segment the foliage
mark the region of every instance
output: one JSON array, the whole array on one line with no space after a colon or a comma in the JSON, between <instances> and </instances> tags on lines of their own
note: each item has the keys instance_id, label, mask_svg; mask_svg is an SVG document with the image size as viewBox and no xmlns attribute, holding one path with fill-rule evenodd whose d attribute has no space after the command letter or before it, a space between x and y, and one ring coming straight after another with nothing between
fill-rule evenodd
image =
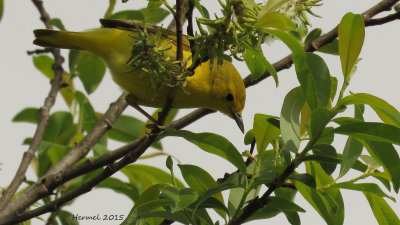
<instances>
[{"instance_id":1,"label":"foliage","mask_svg":"<svg viewBox=\"0 0 400 225\"><path fill-rule=\"evenodd\" d=\"M393 190L398 193L400 189L400 156L394 145L400 145L400 112L387 102L371 94L346 92L357 66L365 35L365 24L361 15L348 13L341 20L338 29L338 37L318 50L325 53L336 54L340 59L344 81L338 90L338 79L331 74L322 54L306 52L303 47L321 36L321 29L308 30L309 22L306 13L317 16L310 10L321 1L268 0L265 4L257 4L251 0L232 0L220 1L222 16L211 19L206 7L198 0L189 0L189 6L195 7L203 17L197 18L198 32L189 38L193 62L189 67L164 55L166 48L159 45L162 29L150 36L145 25L139 32L132 47L132 57L126 61L135 70L147 70L154 76L152 87L157 91L162 85L179 86L194 66L208 60L219 63L234 58L245 62L251 73L251 82L260 79L267 73L271 74L278 86L278 72L264 56L262 46L272 39L281 41L290 49L298 82L285 96L279 115L267 115L261 112L254 114L253 126L244 137L245 144L250 146L250 150L243 153L229 141L229 133L225 137L212 133L196 133L186 130L167 129L160 134L159 139L180 137L179 141L185 140L194 144L194 148L219 157L235 166L237 170L216 181L206 169L190 164L177 164L185 183L176 178L172 157L167 158L168 173L160 168L138 164L131 164L120 170L128 182L111 176L99 183L95 188L107 188L124 195L133 201L134 205L122 224L159 224L164 220L177 221L186 224L233 224L245 215L244 222L267 219L283 213L290 224L300 224L299 213L305 213L304 209L295 203L294 196L300 193L329 225L339 225L344 223L344 203L341 189L359 191L366 197L379 224L400 224L399 216L387 205L387 200L395 200L387 193ZM99 86L106 71L106 66L102 59L90 53L71 50L69 54L69 70L63 73L65 87L60 91L68 109L51 114L42 139L31 165L39 179L60 161L92 129L102 116L91 104L90 97ZM147 123L129 115L121 115L102 139L93 147L93 159L110 154L108 147L109 139L128 144L145 135ZM139 20L152 24L160 23L169 13L176 14L176 7L171 7L166 0L150 0L147 8L113 12L116 1L110 0L110 5L105 14L105 18ZM79 188L101 173L101 168L77 177L57 188L56 195L43 199L45 204ZM54 79L53 59L47 55L33 56L34 66L49 79ZM25 108L14 117L13 121L37 124L40 110L36 108ZM364 107L370 107L379 116L380 122L363 121ZM55 215L60 224L72 224L70 212L61 210ZM346 144L340 154L335 138L339 135L347 136ZM66 30L61 19L55 18L48 23L62 30ZM354 117L344 117L340 114L354 107ZM344 175L353 170L360 171L361 175L351 178ZM361 181L367 177L375 178L381 185ZM162 152L163 147L159 140L150 146ZM76 77L83 84L84 92L75 88ZM208 209L213 209L221 218L210 217ZM262 205L250 215L246 214L258 203ZM23 144L30 144L33 138L26 138ZM167 121L172 121L177 112L174 111ZM4 1L0 0L0 20ZM224 199L222 192L230 193L228 199ZM296 169L303 164L307 170ZM263 194L261 187L265 187L269 190ZM90 161L89 156L79 162Z\"/></svg>"}]
</instances>

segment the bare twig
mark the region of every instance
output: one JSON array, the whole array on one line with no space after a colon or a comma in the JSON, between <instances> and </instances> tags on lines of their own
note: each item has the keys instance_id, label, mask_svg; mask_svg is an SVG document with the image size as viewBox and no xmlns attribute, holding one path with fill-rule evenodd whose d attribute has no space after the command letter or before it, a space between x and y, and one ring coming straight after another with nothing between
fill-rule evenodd
<instances>
[{"instance_id":1,"label":"bare twig","mask_svg":"<svg viewBox=\"0 0 400 225\"><path fill-rule=\"evenodd\" d=\"M53 69L55 74L53 79L51 81L51 87L49 92L44 102L44 105L40 109L40 115L37 127L31 143L28 149L24 154L19 167L13 179L7 189L3 191L2 196L0 199L0 210L4 208L10 201L18 189L22 182L26 179L25 174L34 156L36 151L42 140L43 135L47 124L49 119L49 113L55 102L57 94L61 87L63 82L62 76L63 72L62 64L65 59L60 55L60 51L56 49L52 49L51 53L53 54L55 61L53 65ZM53 28L47 23L50 19L48 14L44 8L41 0L32 0L32 1L40 13L41 17L40 17L43 22L48 29Z\"/></svg>"},{"instance_id":2,"label":"bare twig","mask_svg":"<svg viewBox=\"0 0 400 225\"><path fill-rule=\"evenodd\" d=\"M37 55L51 52L54 50L51 48L42 48L40 49L33 50L31 51L27 51L27 54L30 55L37 54Z\"/></svg>"},{"instance_id":3,"label":"bare twig","mask_svg":"<svg viewBox=\"0 0 400 225\"><path fill-rule=\"evenodd\" d=\"M370 26L380 25L396 20L400 20L400 11L395 13L394 13L384 17L375 19L370 19L366 21L366 24Z\"/></svg>"},{"instance_id":4,"label":"bare twig","mask_svg":"<svg viewBox=\"0 0 400 225\"><path fill-rule=\"evenodd\" d=\"M183 37L182 18L182 0L176 0L176 11L175 18L176 28L177 46L176 60L182 62L183 60Z\"/></svg>"}]
</instances>

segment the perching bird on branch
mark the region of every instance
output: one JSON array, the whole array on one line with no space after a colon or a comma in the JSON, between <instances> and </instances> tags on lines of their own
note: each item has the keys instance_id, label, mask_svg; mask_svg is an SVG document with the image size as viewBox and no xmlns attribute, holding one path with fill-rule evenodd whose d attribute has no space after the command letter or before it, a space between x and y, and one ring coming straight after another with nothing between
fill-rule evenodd
<instances>
[{"instance_id":1,"label":"perching bird on branch","mask_svg":"<svg viewBox=\"0 0 400 225\"><path fill-rule=\"evenodd\" d=\"M134 97L134 101L139 105L154 107L160 108L164 106L168 93L168 87L161 87L155 96L154 91L149 86L151 79L149 73L142 69L136 70L127 62L133 57L132 52L132 45L138 40L133 37L138 37L138 25L145 26L148 31L155 33L161 30L161 36L159 44L167 47L163 54L171 58L176 58L176 35L172 32L158 27L130 21L116 20L100 20L105 28L101 28L80 32L57 31L42 29L34 30L34 34L36 38L33 43L40 46L70 49L85 50L93 53L103 58L111 71L112 77L115 82ZM181 89L176 90L172 104L174 108L208 108L222 112L235 120L242 132L244 131L244 126L242 121L241 114L245 104L245 87L240 75L234 66L230 62L225 61L220 65L215 63L210 71L210 62L208 61L203 63L195 69L193 76L186 77L186 82ZM185 59L190 58L191 53L187 37L184 37L183 46L183 54Z\"/></svg>"}]
</instances>

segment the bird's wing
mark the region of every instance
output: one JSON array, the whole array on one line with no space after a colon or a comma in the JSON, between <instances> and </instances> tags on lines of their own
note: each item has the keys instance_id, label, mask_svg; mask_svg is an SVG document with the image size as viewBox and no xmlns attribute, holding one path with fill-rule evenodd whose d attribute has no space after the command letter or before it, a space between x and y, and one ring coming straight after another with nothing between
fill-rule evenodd
<instances>
[{"instance_id":1,"label":"bird's wing","mask_svg":"<svg viewBox=\"0 0 400 225\"><path fill-rule=\"evenodd\" d=\"M176 33L166 29L150 24L145 24L144 22L136 20L130 20L104 19L100 19L100 22L104 28L113 28L127 30L135 29L138 27L143 29L144 26L146 26L148 32L154 34L155 34L160 30L161 30L162 36L167 39L171 40L171 41L175 46L176 44ZM186 51L191 51L188 36L184 35L183 40L183 49Z\"/></svg>"}]
</instances>

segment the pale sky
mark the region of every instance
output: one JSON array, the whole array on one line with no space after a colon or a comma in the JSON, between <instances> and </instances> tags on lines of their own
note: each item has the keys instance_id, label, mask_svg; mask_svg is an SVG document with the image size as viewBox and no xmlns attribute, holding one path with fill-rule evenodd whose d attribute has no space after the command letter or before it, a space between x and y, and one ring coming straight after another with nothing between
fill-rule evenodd
<instances>
[{"instance_id":1,"label":"pale sky","mask_svg":"<svg viewBox=\"0 0 400 225\"><path fill-rule=\"evenodd\" d=\"M32 44L33 36L32 30L45 27L39 19L39 13L30 1L6 1L4 15L0 23L0 73L4 80L0 84L2 111L0 119L1 131L0 142L4 144L1 149L0 184L3 187L9 184L18 166L23 153L28 147L21 144L24 139L33 135L35 126L27 123L12 123L11 120L16 113L26 107L41 107L49 89L49 81L33 67L32 59L25 51L38 48ZM399 86L400 80L399 63L400 53L400 20L386 25L367 28L365 42L360 56L362 60L348 90L355 93L366 92L384 99L400 110ZM293 68L278 73L280 85L277 89L273 80L268 79L247 90L247 100L243 115L246 132L252 127L254 113L261 113L279 116L284 96L289 90L299 85ZM98 20L104 15L108 1L90 0L44 1L45 6L51 17L61 18L67 30L79 31L100 26ZM72 213L82 215L127 215L132 206L131 201L124 196L105 189L97 189L78 198L72 205L64 208ZM236 169L230 164L213 155L198 150L194 145L179 138L168 138L162 141L165 151L180 159L181 164L196 164L208 171L216 179L223 176L225 172L232 172ZM342 16L348 12L361 13L380 1L368 0L337 0L335 1L325 1L323 6L313 10L318 14L323 15L322 19L310 17L314 28L321 27L326 33L339 23ZM243 144L243 135L232 120L220 113L214 113L185 128L194 132L213 132L228 138L241 152L249 148ZM362 193L353 191L342 191L345 204L345 224L377 224L367 201ZM120 95L121 91L107 73L99 89L89 97L96 111L104 112L112 101ZM315 210L298 194L295 202L305 209L307 213L300 213L302 224L318 225L325 223ZM263 50L269 62L274 62L290 53L283 44L276 42ZM326 61L332 75L338 77L340 86L342 79L339 57L320 54ZM125 5L118 0L116 11L124 9L138 9L144 6L145 1L131 0ZM280 215L267 221L255 221L247 224L289 224L284 215ZM162 157L150 160L141 160L137 163L153 165L165 170L165 158ZM343 149L345 138L338 136L333 144L340 153ZM217 1L202 0L210 12L218 8ZM64 102L59 97L52 111L67 110ZM244 78L249 73L244 63L235 63L237 68ZM364 118L368 121L378 121L377 117L371 110L367 110ZM124 113L142 118L140 114L132 109L128 109ZM388 200L395 212L400 212L400 203L394 203ZM120 224L107 222L92 221L79 224ZM28 179L36 180L35 174L29 169ZM113 149L121 145L121 143L111 143L108 149ZM359 174L351 173L343 179L353 178ZM41 221L34 219L32 224L43 224ZM183 115L191 110L182 110L179 115ZM389 193L399 201L399 195ZM75 84L82 88L80 83L77 79ZM63 49L63 55L67 57L67 51ZM181 178L177 167L175 173ZM120 175L116 175L122 179L127 179ZM68 68L65 62L63 68ZM169 19L164 24L169 24ZM150 113L153 109L147 109ZM350 107L349 112L353 112Z\"/></svg>"}]
</instances>

